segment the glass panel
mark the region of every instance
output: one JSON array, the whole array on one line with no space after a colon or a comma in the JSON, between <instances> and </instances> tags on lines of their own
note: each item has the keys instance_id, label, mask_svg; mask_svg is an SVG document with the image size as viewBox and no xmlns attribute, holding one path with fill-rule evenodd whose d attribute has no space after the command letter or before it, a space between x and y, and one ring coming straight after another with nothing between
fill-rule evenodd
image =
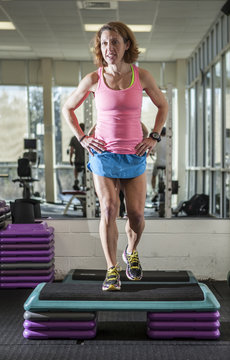
<instances>
[{"instance_id":1,"label":"glass panel","mask_svg":"<svg viewBox=\"0 0 230 360\"><path fill-rule=\"evenodd\" d=\"M70 140L73 134L62 114L62 108L64 104L68 97L75 88L69 87L54 87L53 90L54 109L55 119L55 127L56 133L55 131L56 153L56 164L61 164L64 162L69 162L69 156L67 152L69 146ZM80 106L75 112L79 122L80 123L84 122L83 111L83 106Z\"/></svg>"},{"instance_id":2,"label":"glass panel","mask_svg":"<svg viewBox=\"0 0 230 360\"><path fill-rule=\"evenodd\" d=\"M230 169L230 50L226 55L226 90L225 94L226 98L225 104L226 102L226 124L225 143L225 162L224 167L228 169ZM227 217L229 217L229 211L230 191L230 173L226 173L226 190L225 197L226 195L225 208L225 212Z\"/></svg>"},{"instance_id":3,"label":"glass panel","mask_svg":"<svg viewBox=\"0 0 230 360\"><path fill-rule=\"evenodd\" d=\"M190 113L189 138L189 165L191 166L195 166L196 164L196 155L195 151L196 147L196 116L195 118L196 112L195 93L195 88L191 88L190 91Z\"/></svg>"},{"instance_id":4,"label":"glass panel","mask_svg":"<svg viewBox=\"0 0 230 360\"><path fill-rule=\"evenodd\" d=\"M44 116L43 99L43 89L44 88L40 87L31 86L30 88L29 86L29 116L30 120L29 133L29 137L38 139L37 140L37 153L40 160L40 164L44 164L44 124L43 120Z\"/></svg>"},{"instance_id":5,"label":"glass panel","mask_svg":"<svg viewBox=\"0 0 230 360\"><path fill-rule=\"evenodd\" d=\"M222 122L221 112L221 65L219 61L215 66L214 77L214 91L215 111L214 132L214 166L216 167L220 167L221 165L221 144L222 140L221 131L221 120Z\"/></svg>"},{"instance_id":6,"label":"glass panel","mask_svg":"<svg viewBox=\"0 0 230 360\"><path fill-rule=\"evenodd\" d=\"M22 155L24 148L24 144L23 139L28 136L28 122L27 99L27 91L26 87L22 86L1 86L0 89L0 155L0 162L12 162L16 163L18 158Z\"/></svg>"},{"instance_id":7,"label":"glass panel","mask_svg":"<svg viewBox=\"0 0 230 360\"><path fill-rule=\"evenodd\" d=\"M209 71L206 76L206 83L205 94L206 100L205 107L205 166L210 166L211 164L211 132L212 112L212 106L211 87L211 74Z\"/></svg>"},{"instance_id":8,"label":"glass panel","mask_svg":"<svg viewBox=\"0 0 230 360\"><path fill-rule=\"evenodd\" d=\"M226 130L225 137L226 135L225 142L225 167L230 168L230 50L226 55L226 102L225 100L226 106Z\"/></svg>"},{"instance_id":9,"label":"glass panel","mask_svg":"<svg viewBox=\"0 0 230 360\"><path fill-rule=\"evenodd\" d=\"M197 174L197 184L196 193L200 194L203 193L203 171L198 171L196 172Z\"/></svg>"},{"instance_id":10,"label":"glass panel","mask_svg":"<svg viewBox=\"0 0 230 360\"><path fill-rule=\"evenodd\" d=\"M225 204L226 210L225 208L226 216L226 217L230 217L230 205L229 207L230 203L230 173L226 173L225 176L225 180L226 192L225 190L226 198Z\"/></svg>"},{"instance_id":11,"label":"glass panel","mask_svg":"<svg viewBox=\"0 0 230 360\"><path fill-rule=\"evenodd\" d=\"M218 171L214 173L214 213L216 216L220 216L221 212L221 178L221 173L222 172Z\"/></svg>"},{"instance_id":12,"label":"glass panel","mask_svg":"<svg viewBox=\"0 0 230 360\"><path fill-rule=\"evenodd\" d=\"M195 190L195 171L189 171L189 186L188 199L189 199L194 195L196 191Z\"/></svg>"},{"instance_id":13,"label":"glass panel","mask_svg":"<svg viewBox=\"0 0 230 360\"><path fill-rule=\"evenodd\" d=\"M147 128L149 133L153 129L157 112L157 107L153 104L151 100L147 95L143 94L142 111L142 121ZM152 186L151 182L153 167L155 160L155 156L148 156L147 159L147 166L146 170L147 180L147 194L151 194L152 192Z\"/></svg>"},{"instance_id":14,"label":"glass panel","mask_svg":"<svg viewBox=\"0 0 230 360\"><path fill-rule=\"evenodd\" d=\"M210 173L211 172L207 171L205 173L205 188L204 192L206 195L210 195Z\"/></svg>"},{"instance_id":15,"label":"glass panel","mask_svg":"<svg viewBox=\"0 0 230 360\"><path fill-rule=\"evenodd\" d=\"M204 147L203 130L203 87L199 81L199 83L197 88L198 92L198 103L197 116L198 114L197 123L197 157L197 166L203 166Z\"/></svg>"}]
</instances>

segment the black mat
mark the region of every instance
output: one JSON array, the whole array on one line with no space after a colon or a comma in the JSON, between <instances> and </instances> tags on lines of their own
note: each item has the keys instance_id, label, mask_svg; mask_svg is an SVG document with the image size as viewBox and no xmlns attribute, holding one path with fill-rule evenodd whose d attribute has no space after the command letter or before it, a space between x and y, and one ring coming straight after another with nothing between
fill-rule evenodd
<instances>
[{"instance_id":1,"label":"black mat","mask_svg":"<svg viewBox=\"0 0 230 360\"><path fill-rule=\"evenodd\" d=\"M204 300L204 295L199 285L197 284L144 284L146 283L140 284L133 283L127 284L123 284L121 291L116 291L110 292L101 290L101 284L94 283L90 284L80 283L73 284L59 283L53 283L51 284L46 284L41 291L39 298L41 300L57 300L102 301L197 301Z\"/></svg>"},{"instance_id":2,"label":"black mat","mask_svg":"<svg viewBox=\"0 0 230 360\"><path fill-rule=\"evenodd\" d=\"M144 277L140 282L148 281L155 282L189 282L190 278L187 271L144 271ZM72 280L97 281L104 281L105 277L105 270L95 270L75 269L73 272L72 276ZM121 271L120 274L121 281L127 281L127 277L125 271Z\"/></svg>"}]
</instances>

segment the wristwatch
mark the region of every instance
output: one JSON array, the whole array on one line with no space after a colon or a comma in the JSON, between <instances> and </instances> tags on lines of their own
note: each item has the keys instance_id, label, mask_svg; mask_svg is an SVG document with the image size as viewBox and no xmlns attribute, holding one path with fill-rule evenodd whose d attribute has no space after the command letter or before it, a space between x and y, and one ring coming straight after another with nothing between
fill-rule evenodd
<instances>
[{"instance_id":1,"label":"wristwatch","mask_svg":"<svg viewBox=\"0 0 230 360\"><path fill-rule=\"evenodd\" d=\"M149 137L153 138L152 139L157 141L158 142L162 141L161 140L161 137L159 133L155 132L151 132L149 135Z\"/></svg>"}]
</instances>

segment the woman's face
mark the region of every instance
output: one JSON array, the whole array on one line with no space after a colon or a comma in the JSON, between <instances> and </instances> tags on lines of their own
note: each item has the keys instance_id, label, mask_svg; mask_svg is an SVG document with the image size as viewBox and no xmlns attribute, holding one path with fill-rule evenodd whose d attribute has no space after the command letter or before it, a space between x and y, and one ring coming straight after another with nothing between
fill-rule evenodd
<instances>
[{"instance_id":1,"label":"woman's face","mask_svg":"<svg viewBox=\"0 0 230 360\"><path fill-rule=\"evenodd\" d=\"M106 30L102 32L101 37L101 49L102 55L104 59L107 63L108 65L113 64L117 64L123 60L124 55L125 51L129 48L129 41L125 43L121 35L114 31Z\"/></svg>"}]
</instances>

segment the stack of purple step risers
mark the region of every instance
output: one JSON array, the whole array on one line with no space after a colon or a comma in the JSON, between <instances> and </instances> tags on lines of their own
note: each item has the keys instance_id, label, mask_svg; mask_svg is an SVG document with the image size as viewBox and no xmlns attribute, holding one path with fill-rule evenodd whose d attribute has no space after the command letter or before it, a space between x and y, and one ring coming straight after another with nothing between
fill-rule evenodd
<instances>
[{"instance_id":1,"label":"stack of purple step risers","mask_svg":"<svg viewBox=\"0 0 230 360\"><path fill-rule=\"evenodd\" d=\"M219 329L220 325L219 319L220 315L218 311L208 312L188 312L183 311L179 312L169 312L161 313L147 312L147 334L150 338L155 339L167 339L182 338L209 339L211 340L218 339L220 335Z\"/></svg>"},{"instance_id":2,"label":"stack of purple step risers","mask_svg":"<svg viewBox=\"0 0 230 360\"><path fill-rule=\"evenodd\" d=\"M88 312L83 313L73 312L68 312L68 308L66 312L47 312L33 313L26 311L24 314L24 321L23 325L24 329L23 336L28 339L53 339L51 338L60 339L77 339L81 340L86 339L92 339L96 337L97 331L97 314L94 312Z\"/></svg>"},{"instance_id":3,"label":"stack of purple step risers","mask_svg":"<svg viewBox=\"0 0 230 360\"><path fill-rule=\"evenodd\" d=\"M25 224L9 224L5 229L0 231L0 288L35 288L40 282L52 282L54 279L54 228L48 226L46 222L39 222L41 223Z\"/></svg>"}]
</instances>

